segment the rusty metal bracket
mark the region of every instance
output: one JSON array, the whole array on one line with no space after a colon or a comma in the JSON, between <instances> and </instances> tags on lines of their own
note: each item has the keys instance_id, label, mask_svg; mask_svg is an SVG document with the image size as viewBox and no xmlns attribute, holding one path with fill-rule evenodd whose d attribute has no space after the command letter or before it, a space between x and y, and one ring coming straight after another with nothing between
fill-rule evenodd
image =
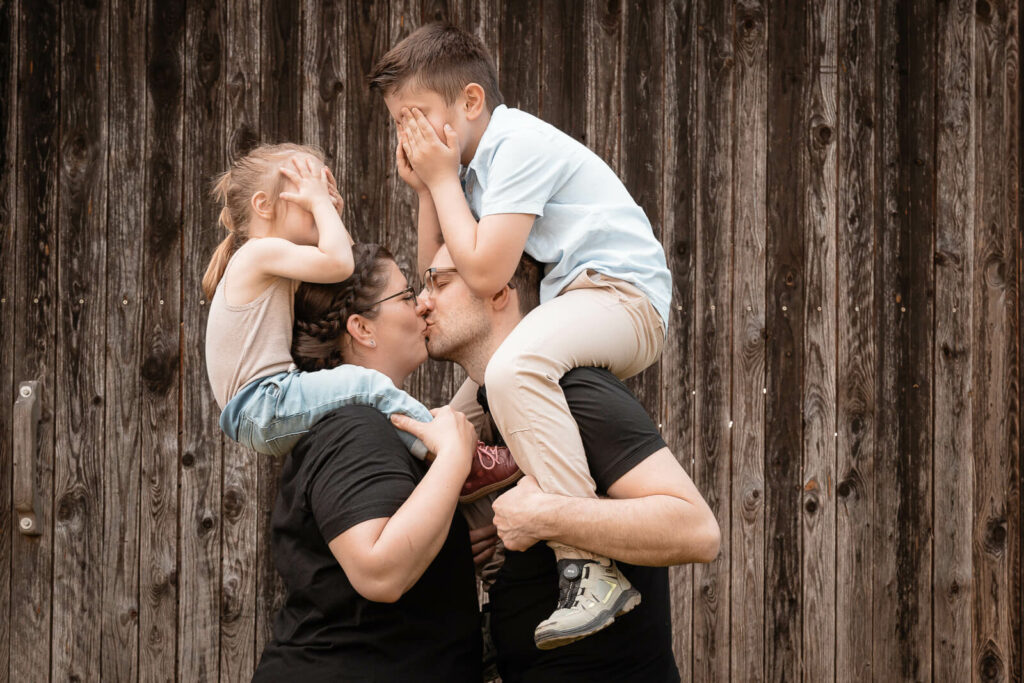
<instances>
[{"instance_id":1,"label":"rusty metal bracket","mask_svg":"<svg viewBox=\"0 0 1024 683\"><path fill-rule=\"evenodd\" d=\"M35 466L37 458L37 429L40 418L41 392L39 381L28 381L20 383L18 396L14 404L13 464L14 504L18 519L18 529L23 535L38 536L42 534L42 519L38 502L35 492Z\"/></svg>"}]
</instances>

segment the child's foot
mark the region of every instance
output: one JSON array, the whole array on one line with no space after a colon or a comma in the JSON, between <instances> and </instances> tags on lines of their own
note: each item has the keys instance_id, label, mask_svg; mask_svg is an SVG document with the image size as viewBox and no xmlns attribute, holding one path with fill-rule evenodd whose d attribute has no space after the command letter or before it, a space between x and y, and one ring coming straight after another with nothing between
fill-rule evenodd
<instances>
[{"instance_id":1,"label":"child's foot","mask_svg":"<svg viewBox=\"0 0 1024 683\"><path fill-rule=\"evenodd\" d=\"M471 503L494 491L509 485L519 479L522 475L508 448L501 446L491 446L478 442L470 473L464 485L459 499L459 503Z\"/></svg>"},{"instance_id":2,"label":"child's foot","mask_svg":"<svg viewBox=\"0 0 1024 683\"><path fill-rule=\"evenodd\" d=\"M601 558L597 560L571 558L558 560L559 584L559 605L548 619L539 624L535 631L535 644L539 649L546 650L557 648L583 638L605 628L613 623L616 617L631 610L641 603L641 595L622 574L613 560Z\"/></svg>"}]
</instances>

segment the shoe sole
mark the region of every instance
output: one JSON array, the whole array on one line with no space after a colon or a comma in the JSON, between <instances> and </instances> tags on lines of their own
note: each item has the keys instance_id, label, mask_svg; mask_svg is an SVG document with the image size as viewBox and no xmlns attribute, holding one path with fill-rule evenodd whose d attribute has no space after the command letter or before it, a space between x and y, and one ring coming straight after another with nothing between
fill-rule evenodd
<instances>
[{"instance_id":1,"label":"shoe sole","mask_svg":"<svg viewBox=\"0 0 1024 683\"><path fill-rule=\"evenodd\" d=\"M580 627L575 630L569 630L542 636L535 635L535 646L541 650L551 650L585 638L606 628L615 622L615 618L629 612L641 603L641 594L635 588L631 588L622 594L614 607L602 613L611 615L607 621L600 621L598 626Z\"/></svg>"},{"instance_id":2,"label":"shoe sole","mask_svg":"<svg viewBox=\"0 0 1024 683\"><path fill-rule=\"evenodd\" d=\"M506 487L520 479L523 475L522 470L517 470L514 474L503 480L495 482L464 496L459 496L459 504L465 504L472 503L495 491Z\"/></svg>"}]
</instances>

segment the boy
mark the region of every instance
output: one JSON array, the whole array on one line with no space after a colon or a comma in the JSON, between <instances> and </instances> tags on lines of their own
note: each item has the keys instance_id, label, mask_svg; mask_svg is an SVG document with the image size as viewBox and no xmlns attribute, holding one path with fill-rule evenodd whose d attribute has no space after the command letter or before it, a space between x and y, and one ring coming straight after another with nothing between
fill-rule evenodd
<instances>
[{"instance_id":1,"label":"boy","mask_svg":"<svg viewBox=\"0 0 1024 683\"><path fill-rule=\"evenodd\" d=\"M572 367L601 365L622 378L637 374L657 360L664 343L672 283L662 247L655 238L648 219L610 168L587 148L543 121L503 104L493 63L479 39L455 27L432 23L417 30L390 50L370 73L371 89L381 92L398 129L397 167L401 176L419 195L418 259L427 289L444 287L448 273L427 268L442 243L446 244L459 275L477 298L492 297L508 283L524 251L545 265L540 306L523 319L493 355L484 374L491 414L521 468L536 479L545 492L582 497L596 497L582 442L558 381ZM640 603L640 596L611 560L580 549L551 543L558 562L560 597L556 611L536 628L535 641L540 649L552 649L599 631ZM478 387L468 380L452 400L452 407L467 412Z\"/></svg>"}]
</instances>

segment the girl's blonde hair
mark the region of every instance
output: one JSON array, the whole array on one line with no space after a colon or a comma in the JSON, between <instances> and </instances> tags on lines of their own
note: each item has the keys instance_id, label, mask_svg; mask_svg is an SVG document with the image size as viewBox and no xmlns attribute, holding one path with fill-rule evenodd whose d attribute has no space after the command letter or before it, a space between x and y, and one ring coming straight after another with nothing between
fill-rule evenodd
<instances>
[{"instance_id":1,"label":"girl's blonde hair","mask_svg":"<svg viewBox=\"0 0 1024 683\"><path fill-rule=\"evenodd\" d=\"M254 193L264 190L275 203L283 185L283 177L278 172L280 165L296 154L308 154L323 162L323 154L318 148L290 143L276 144L262 144L234 162L231 167L217 178L212 190L213 199L223 207L217 220L229 233L216 248L202 280L202 287L207 300L212 299L231 257L248 238L248 227L251 216L251 199Z\"/></svg>"}]
</instances>

